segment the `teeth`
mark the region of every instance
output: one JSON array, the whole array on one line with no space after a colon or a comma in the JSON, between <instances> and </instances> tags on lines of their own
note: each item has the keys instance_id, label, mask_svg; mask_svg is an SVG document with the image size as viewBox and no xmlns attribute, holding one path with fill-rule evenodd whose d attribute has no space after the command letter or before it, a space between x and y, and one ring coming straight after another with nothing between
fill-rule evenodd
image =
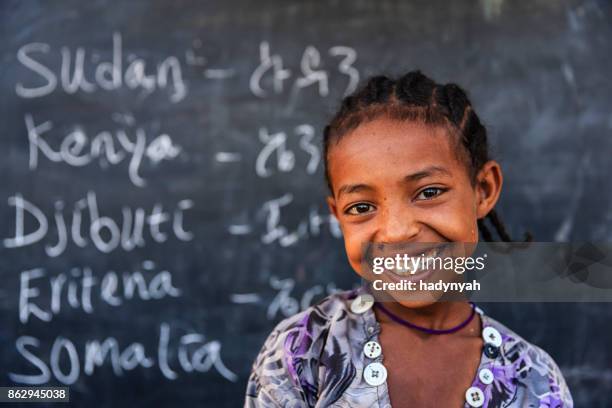
<instances>
[{"instance_id":1,"label":"teeth","mask_svg":"<svg viewBox=\"0 0 612 408\"><path fill-rule=\"evenodd\" d=\"M427 252L420 254L416 257L408 257L407 268L396 268L389 270L389 271L401 276L408 276L416 274L422 271L424 267L423 262L426 258L434 258L438 256L441 251L441 247L437 247L432 249ZM419 258L423 258L419 262L418 266L415 270L414 265ZM412 260L412 259L414 259L414 264ZM403 267L403 260L402 265Z\"/></svg>"}]
</instances>

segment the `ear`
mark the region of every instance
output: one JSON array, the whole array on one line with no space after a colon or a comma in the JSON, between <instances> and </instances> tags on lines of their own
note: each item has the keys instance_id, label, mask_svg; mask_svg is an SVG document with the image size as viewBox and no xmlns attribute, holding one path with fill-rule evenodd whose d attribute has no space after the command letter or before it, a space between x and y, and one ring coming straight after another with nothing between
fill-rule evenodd
<instances>
[{"instance_id":1,"label":"ear","mask_svg":"<svg viewBox=\"0 0 612 408\"><path fill-rule=\"evenodd\" d=\"M485 217L495 206L500 196L503 183L503 176L500 164L493 160L491 160L483 165L476 178L477 208L477 218L480 219Z\"/></svg>"}]
</instances>

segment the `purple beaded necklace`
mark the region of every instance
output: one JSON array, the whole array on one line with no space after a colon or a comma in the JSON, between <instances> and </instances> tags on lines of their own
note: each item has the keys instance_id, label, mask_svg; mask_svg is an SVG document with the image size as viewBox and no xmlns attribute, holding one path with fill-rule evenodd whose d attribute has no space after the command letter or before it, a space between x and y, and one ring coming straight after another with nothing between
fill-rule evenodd
<instances>
[{"instance_id":1,"label":"purple beaded necklace","mask_svg":"<svg viewBox=\"0 0 612 408\"><path fill-rule=\"evenodd\" d=\"M471 322L474 317L476 312L475 305L473 302L469 302L472 307L471 315L464 321L458 325L454 327L447 329L440 330L428 328L416 325L405 320L394 314L387 309L379 302L375 302L374 306L378 307L380 310L393 320L398 323L410 328L418 330L424 332L428 334L437 334L435 335L448 334L453 333L461 329Z\"/></svg>"}]
</instances>

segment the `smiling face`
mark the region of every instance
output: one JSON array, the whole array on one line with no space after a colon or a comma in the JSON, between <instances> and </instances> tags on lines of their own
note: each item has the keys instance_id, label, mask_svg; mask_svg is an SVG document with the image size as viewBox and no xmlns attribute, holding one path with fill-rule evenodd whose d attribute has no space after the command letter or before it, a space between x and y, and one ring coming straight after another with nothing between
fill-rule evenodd
<instances>
[{"instance_id":1,"label":"smiling face","mask_svg":"<svg viewBox=\"0 0 612 408\"><path fill-rule=\"evenodd\" d=\"M493 161L487 162L477 175L475 184L471 183L466 163L457 151L458 145L445 129L411 122L388 119L383 117L360 125L354 130L342 136L338 143L332 140L328 153L328 172L334 195L327 198L330 210L338 220L343 233L347 255L352 268L364 278L361 267L363 245L369 242L390 244L415 242L426 243L459 242L474 243L478 241L477 219L484 217L494 206L501 190L502 177L499 165ZM425 305L405 304L410 307Z\"/></svg>"}]
</instances>

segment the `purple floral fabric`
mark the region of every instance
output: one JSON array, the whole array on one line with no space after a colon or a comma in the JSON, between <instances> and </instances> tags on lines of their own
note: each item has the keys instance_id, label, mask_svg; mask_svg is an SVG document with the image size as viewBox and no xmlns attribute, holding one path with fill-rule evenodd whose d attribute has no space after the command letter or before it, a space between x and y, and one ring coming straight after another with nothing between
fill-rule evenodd
<instances>
[{"instance_id":1,"label":"purple floral fabric","mask_svg":"<svg viewBox=\"0 0 612 408\"><path fill-rule=\"evenodd\" d=\"M386 383L376 386L369 385L363 378L363 371L366 365L374 361L384 363L384 352L373 361L363 355L363 345L370 340L378 341L380 327L371 308L363 314L353 313L350 308L351 301L362 289L355 291L340 292L329 296L318 304L280 322L268 337L254 363L247 385L245 407L335 407L339 408L358 407L391 407ZM476 374L471 386L480 388L485 396L484 407L503 407L568 408L573 407L572 397L558 366L546 352L523 339L509 329L485 314L481 313L483 328L492 326L501 333L503 342L496 357L491 359L482 353L478 371L486 367L494 373L494 381L490 384L483 384Z\"/></svg>"}]
</instances>

